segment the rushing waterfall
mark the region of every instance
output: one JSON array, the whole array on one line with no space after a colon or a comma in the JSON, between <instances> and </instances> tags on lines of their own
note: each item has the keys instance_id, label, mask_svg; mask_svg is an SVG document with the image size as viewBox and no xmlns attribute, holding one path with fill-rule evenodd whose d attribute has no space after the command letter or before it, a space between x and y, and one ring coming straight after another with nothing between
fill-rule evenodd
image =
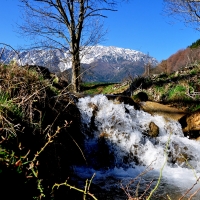
<instances>
[{"instance_id":1,"label":"rushing waterfall","mask_svg":"<svg viewBox=\"0 0 200 200\"><path fill-rule=\"evenodd\" d=\"M184 137L181 126L177 121L166 119L161 116L154 116L141 110L137 110L132 106L122 103L117 103L107 99L107 97L103 95L96 95L98 96L90 97L80 98L77 105L81 113L82 119L83 132L85 136L85 149L89 167L77 167L77 173L80 173L82 177L88 178L88 176L95 172L97 174L95 179L97 183L101 180L105 181L107 177L112 177L118 180L129 180L143 171L149 164L153 169L146 175L157 180L162 167L164 166L162 177L162 181L164 181L165 188L176 186L182 193L192 186L196 181L200 173L200 143L197 141L191 140L186 137ZM152 122L159 127L159 133L157 137L151 137L148 135L149 129L149 124ZM105 188L108 188L109 181L106 181ZM162 190L170 195L170 191L166 191ZM196 189L200 186L198 182ZM200 199L199 195L196 199Z\"/></svg>"}]
</instances>

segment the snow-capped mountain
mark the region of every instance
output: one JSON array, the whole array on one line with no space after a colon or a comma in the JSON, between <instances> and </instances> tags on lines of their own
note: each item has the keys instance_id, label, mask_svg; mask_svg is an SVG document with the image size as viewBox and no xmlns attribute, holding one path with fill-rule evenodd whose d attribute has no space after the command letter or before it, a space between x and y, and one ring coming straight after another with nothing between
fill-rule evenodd
<instances>
[{"instance_id":1,"label":"snow-capped mountain","mask_svg":"<svg viewBox=\"0 0 200 200\"><path fill-rule=\"evenodd\" d=\"M96 61L101 60L102 62L106 62L111 63L109 62L115 63L119 63L123 60L134 62L141 61L146 62L150 62L154 65L158 64L157 60L156 59L145 54L141 52L134 50L121 48L110 46L109 47L103 46L96 46L92 48L91 49L88 54L84 55L82 59L82 63L86 64L90 64Z\"/></svg>"},{"instance_id":2,"label":"snow-capped mountain","mask_svg":"<svg viewBox=\"0 0 200 200\"><path fill-rule=\"evenodd\" d=\"M158 61L156 59L136 50L126 49L116 47L108 46L110 47L102 46L96 46L92 47L90 46L81 51L81 62L84 69L88 70L83 79L87 81L121 81L124 77L129 75L133 76L142 74L144 71L144 65L147 63L151 63L152 67L158 64ZM5 49L1 56L1 62L5 62L7 63L12 60L16 60L19 64L23 66L27 64L30 65L38 65L47 67L52 72L63 72L71 68L71 63L70 56L69 52L61 50L37 50L23 51L17 53L11 50ZM3 49L0 48L0 53Z\"/></svg>"}]
</instances>

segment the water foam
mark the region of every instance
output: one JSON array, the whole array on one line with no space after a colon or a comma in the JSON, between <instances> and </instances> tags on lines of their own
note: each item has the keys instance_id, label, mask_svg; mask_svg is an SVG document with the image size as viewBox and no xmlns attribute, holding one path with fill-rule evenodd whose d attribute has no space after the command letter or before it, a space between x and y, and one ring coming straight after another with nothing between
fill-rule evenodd
<instances>
[{"instance_id":1,"label":"water foam","mask_svg":"<svg viewBox=\"0 0 200 200\"><path fill-rule=\"evenodd\" d=\"M103 172L103 179L111 175L122 179L134 177L144 170L146 166L152 165L150 166L154 169L149 173L154 177L158 177L160 171L167 158L167 162L163 171L163 178L171 184L179 185L179 187L186 188L193 185L199 175L200 169L200 143L184 137L181 126L177 121L169 120L164 119L162 116L153 116L141 110L135 110L133 106L127 105L123 103L119 104L107 99L107 97L103 95L96 95L98 96L81 98L77 104L82 116L82 122L85 128L84 133L86 137L85 146L88 157L87 159L96 159L94 158L100 154L96 153L99 149L98 145L101 137L108 148L108 154L110 154L114 157L112 165L103 168L105 169L96 168L95 171L92 165L89 171L92 172L96 171L99 180ZM154 122L159 128L159 135L155 139L147 136L150 122ZM166 146L168 143L167 152L166 151ZM79 167L80 174L82 170ZM87 170L84 169L85 175ZM88 171L88 175L92 175Z\"/></svg>"}]
</instances>

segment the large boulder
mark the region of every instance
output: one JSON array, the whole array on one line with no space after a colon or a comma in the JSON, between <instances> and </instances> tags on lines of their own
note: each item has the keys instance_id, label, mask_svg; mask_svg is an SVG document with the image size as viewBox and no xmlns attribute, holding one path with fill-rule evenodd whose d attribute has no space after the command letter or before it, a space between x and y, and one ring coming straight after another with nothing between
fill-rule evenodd
<instances>
[{"instance_id":1,"label":"large boulder","mask_svg":"<svg viewBox=\"0 0 200 200\"><path fill-rule=\"evenodd\" d=\"M153 115L158 115L162 116L167 119L178 120L186 114L187 113L183 110L165 105L159 103L148 101L144 102L142 102L140 103L141 107L141 109Z\"/></svg>"},{"instance_id":2,"label":"large boulder","mask_svg":"<svg viewBox=\"0 0 200 200\"><path fill-rule=\"evenodd\" d=\"M149 126L148 135L152 137L157 137L159 133L159 128L154 122L150 122Z\"/></svg>"},{"instance_id":3,"label":"large boulder","mask_svg":"<svg viewBox=\"0 0 200 200\"><path fill-rule=\"evenodd\" d=\"M185 135L190 137L191 138L198 138L200 135L200 109L190 114L183 116L179 121L183 129L183 131Z\"/></svg>"}]
</instances>

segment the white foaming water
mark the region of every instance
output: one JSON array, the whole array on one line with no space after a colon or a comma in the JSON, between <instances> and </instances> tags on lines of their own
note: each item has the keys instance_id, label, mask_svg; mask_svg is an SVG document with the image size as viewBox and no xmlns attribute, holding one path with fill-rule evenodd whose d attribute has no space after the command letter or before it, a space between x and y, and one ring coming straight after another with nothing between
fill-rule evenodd
<instances>
[{"instance_id":1,"label":"white foaming water","mask_svg":"<svg viewBox=\"0 0 200 200\"><path fill-rule=\"evenodd\" d=\"M98 96L90 97L80 98L77 105L81 113L84 132L86 137L85 144L86 155L91 167L83 168L76 168L78 174L79 172L84 179L84 175L88 176L95 172L96 174L96 181L101 180L105 180L109 177L114 177L121 180L133 178L144 170L147 166L151 165L154 169L147 175L157 179L161 170L167 158L167 160L162 176L166 183L176 186L184 191L195 183L200 171L200 143L184 137L181 126L178 122L171 120L167 120L160 116L153 116L141 110L135 110L133 106L127 105L123 103L119 104L107 99L107 97L103 95L96 95ZM159 135L155 138L148 137L149 124L153 121L159 128ZM200 187L198 183L196 187ZM105 186L107 189L108 185Z\"/></svg>"}]
</instances>

